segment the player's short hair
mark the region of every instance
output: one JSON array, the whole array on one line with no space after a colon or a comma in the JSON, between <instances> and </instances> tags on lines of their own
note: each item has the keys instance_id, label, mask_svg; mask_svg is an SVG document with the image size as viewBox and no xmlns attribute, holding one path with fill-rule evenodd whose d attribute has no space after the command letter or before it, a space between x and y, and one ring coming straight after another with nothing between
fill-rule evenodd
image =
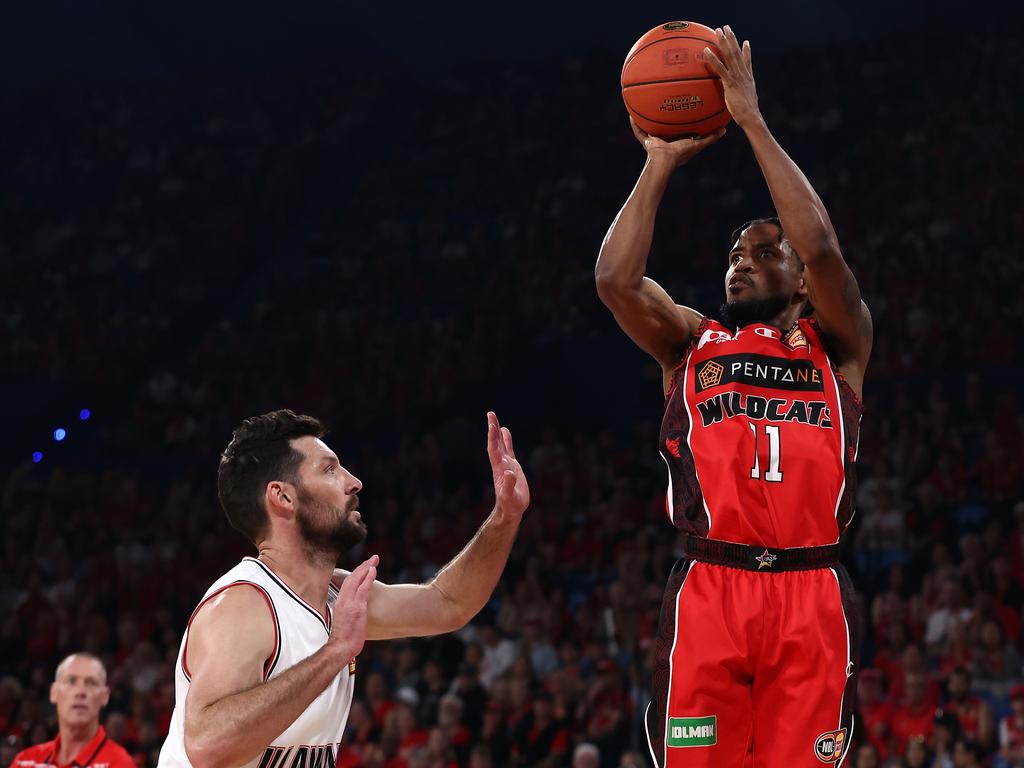
<instances>
[{"instance_id":1,"label":"player's short hair","mask_svg":"<svg viewBox=\"0 0 1024 768\"><path fill-rule=\"evenodd\" d=\"M97 656L89 652L81 651L70 654L63 659L57 667L54 674L54 682L59 682L61 674L64 669L73 658L84 658L96 662L100 667L102 674L103 683L106 684L107 676L107 672L104 662Z\"/></svg>"},{"instance_id":2,"label":"player's short hair","mask_svg":"<svg viewBox=\"0 0 1024 768\"><path fill-rule=\"evenodd\" d=\"M780 238L785 238L785 233L781 221L778 217L773 216L771 217L758 218L747 221L733 230L729 244L730 248L738 240L743 231L752 226L763 224L771 224L778 228L780 234Z\"/></svg>"},{"instance_id":3,"label":"player's short hair","mask_svg":"<svg viewBox=\"0 0 1024 768\"><path fill-rule=\"evenodd\" d=\"M264 501L265 487L273 480L298 483L298 469L304 456L291 445L292 439L308 436L320 438L327 432L324 425L314 417L297 414L288 409L282 409L246 419L233 433L231 441L221 455L218 471L218 498L230 524L255 544L265 535L268 519Z\"/></svg>"}]
</instances>

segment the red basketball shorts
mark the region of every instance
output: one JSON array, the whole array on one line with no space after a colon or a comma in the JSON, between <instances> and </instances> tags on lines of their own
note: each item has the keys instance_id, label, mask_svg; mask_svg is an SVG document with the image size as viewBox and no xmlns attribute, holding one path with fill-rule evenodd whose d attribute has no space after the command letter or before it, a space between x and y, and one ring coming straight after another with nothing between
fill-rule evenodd
<instances>
[{"instance_id":1,"label":"red basketball shorts","mask_svg":"<svg viewBox=\"0 0 1024 768\"><path fill-rule=\"evenodd\" d=\"M853 587L843 567L769 573L744 570L683 559L674 568L665 593L654 668L653 697L645 717L651 755L658 768L817 768L843 765L852 737L856 672L859 666L860 623L855 614Z\"/></svg>"}]
</instances>

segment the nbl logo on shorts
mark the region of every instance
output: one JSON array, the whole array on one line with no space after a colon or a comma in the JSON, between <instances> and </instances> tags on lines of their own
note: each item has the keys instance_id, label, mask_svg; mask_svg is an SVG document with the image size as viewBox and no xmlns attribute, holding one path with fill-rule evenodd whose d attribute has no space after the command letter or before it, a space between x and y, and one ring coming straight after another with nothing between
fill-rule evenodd
<instances>
[{"instance_id":1,"label":"nbl logo on shorts","mask_svg":"<svg viewBox=\"0 0 1024 768\"><path fill-rule=\"evenodd\" d=\"M846 744L847 729L844 728L839 730L823 733L817 739L815 745L815 754L819 761L829 764L836 763L842 758Z\"/></svg>"}]
</instances>

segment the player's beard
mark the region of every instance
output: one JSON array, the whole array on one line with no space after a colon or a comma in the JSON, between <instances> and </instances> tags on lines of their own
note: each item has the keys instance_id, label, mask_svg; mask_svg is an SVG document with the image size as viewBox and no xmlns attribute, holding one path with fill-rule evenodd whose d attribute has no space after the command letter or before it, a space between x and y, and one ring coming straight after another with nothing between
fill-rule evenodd
<instances>
[{"instance_id":1,"label":"player's beard","mask_svg":"<svg viewBox=\"0 0 1024 768\"><path fill-rule=\"evenodd\" d=\"M349 498L346 509L342 509L323 502L301 487L298 494L300 504L296 516L296 520L307 551L311 559L324 559L330 561L333 566L340 556L365 539L367 532L365 524L360 520L354 518L352 514L359 500L354 496Z\"/></svg>"},{"instance_id":2,"label":"player's beard","mask_svg":"<svg viewBox=\"0 0 1024 768\"><path fill-rule=\"evenodd\" d=\"M786 309L790 303L790 298L784 295L773 296L729 302L721 305L719 310L724 324L730 327L739 328L749 324L757 322L767 324Z\"/></svg>"}]
</instances>

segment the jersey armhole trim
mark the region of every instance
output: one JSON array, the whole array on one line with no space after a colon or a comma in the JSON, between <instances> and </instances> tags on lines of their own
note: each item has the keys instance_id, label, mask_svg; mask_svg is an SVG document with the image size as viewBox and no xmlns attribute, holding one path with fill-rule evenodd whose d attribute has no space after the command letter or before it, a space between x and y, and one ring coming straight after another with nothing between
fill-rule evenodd
<instances>
[{"instance_id":1,"label":"jersey armhole trim","mask_svg":"<svg viewBox=\"0 0 1024 768\"><path fill-rule=\"evenodd\" d=\"M191 682L191 677L187 664L187 653L189 634L192 622L202 607L208 602L228 589L238 586L249 586L255 588L261 594L268 606L274 623L275 639L274 650L264 663L263 682L267 681L274 670L279 660L281 652L281 636L279 619L271 598L268 592L260 585L250 581L238 580L221 587L203 599L196 607L187 622L181 660L182 671L187 681Z\"/></svg>"},{"instance_id":2,"label":"jersey armhole trim","mask_svg":"<svg viewBox=\"0 0 1024 768\"><path fill-rule=\"evenodd\" d=\"M828 355L827 346L820 325L814 317L805 318L815 335L817 340L825 351L830 367L842 390L850 396L860 415L863 415L864 407L861 399L857 394L839 369L832 357Z\"/></svg>"},{"instance_id":3,"label":"jersey armhole trim","mask_svg":"<svg viewBox=\"0 0 1024 768\"><path fill-rule=\"evenodd\" d=\"M666 403L672 395L676 387L679 372L685 364L691 352L699 342L703 334L710 324L710 319L704 315L693 333L687 345L681 354L679 361L673 368L670 384L665 396Z\"/></svg>"}]
</instances>

